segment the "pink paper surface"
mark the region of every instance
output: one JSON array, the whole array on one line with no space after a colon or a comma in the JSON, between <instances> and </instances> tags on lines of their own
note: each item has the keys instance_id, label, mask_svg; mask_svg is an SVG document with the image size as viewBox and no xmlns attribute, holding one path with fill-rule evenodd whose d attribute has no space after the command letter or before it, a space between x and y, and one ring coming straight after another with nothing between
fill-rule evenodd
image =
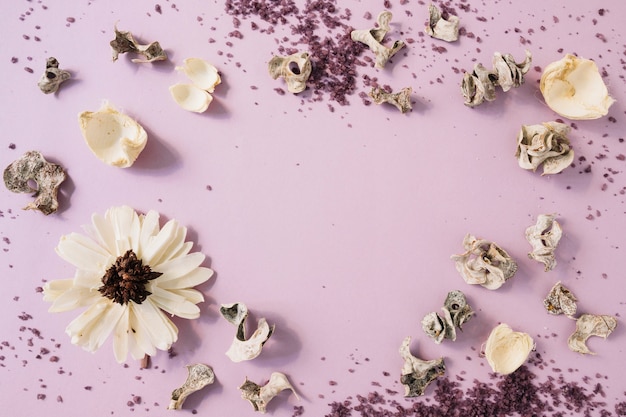
<instances>
[{"instance_id":1,"label":"pink paper surface","mask_svg":"<svg viewBox=\"0 0 626 417\"><path fill-rule=\"evenodd\" d=\"M165 415L171 391L185 381L187 364L201 362L213 366L217 383L188 398L182 413L219 416L256 414L237 389L246 378L262 384L274 370L288 374L301 399L284 392L269 404L269 415L296 416L300 405L307 416L333 416L330 404L349 400L351 409L370 393L378 392L386 402L374 408L436 404L434 383L420 399L404 399L399 377L403 362L397 352L404 337L412 336L412 353L423 359L446 358L447 378L466 391L476 381L498 384L480 350L492 328L502 321L533 336L544 365L528 364L537 384L553 380L558 390L576 383L598 402L589 415L624 415L626 382L623 370L624 344L625 198L624 89L624 4L618 1L450 2L465 33L451 45L424 34L428 3L414 1L369 2L349 0L335 4L337 16L352 11L345 23L359 30L373 27L377 13L388 8L394 15L386 42L404 38L408 45L383 69L357 65L356 90L344 106L309 89L297 95L277 93L286 86L268 75L267 62L283 48L300 48L290 26L297 23L291 15L271 26L257 15L238 16L240 26L221 1L135 2L117 1L19 1L6 5L0 17L0 72L4 78L0 109L0 166L5 167L31 149L66 168L68 179L60 188L60 211L51 215L21 210L32 198L0 189L0 312L0 414L6 416ZM147 370L131 359L123 366L115 361L110 340L93 355L72 344L63 330L79 312L50 313L38 289L47 281L73 277L74 268L54 253L60 237L90 224L91 214L124 204L143 212L158 210L163 222L174 218L188 228L188 236L217 274L199 289L206 295L198 320L173 319L180 332L172 353L158 352ZM544 102L538 87L542 69L569 53L595 60L615 101L606 118L574 122L558 117ZM102 163L89 151L78 128L78 113L97 110L105 100L135 119L148 131L149 144L132 167L122 170ZM576 156L573 164L559 175L545 176L521 169L514 156L520 126L560 120L572 126L570 137ZM464 283L449 256L463 252L462 241L467 232L497 242L519 262L518 274L495 292ZM527 48L534 58L524 84L474 109L464 106L460 86L462 74L479 62L490 68L493 52L511 53L521 61ZM566 341L576 326L572 319L547 314L541 301L559 279L579 298L578 312L616 316L619 325L606 341L593 336L587 343L596 356L570 352ZM171 99L168 86L188 79L174 67L190 56L213 62L223 76L207 113L187 113ZM262 316L277 328L258 359L234 364L225 355L236 329L219 315L219 305L243 301L251 311L250 330ZM442 307L447 292L462 289L476 313L454 340L435 344L421 329L421 317ZM564 230L553 272L527 257L530 247L523 234L540 214L555 213ZM170 56L167 62L135 65L128 54L113 63L109 47L115 25L145 43L158 40ZM364 76L395 90L412 87L413 110L405 115L388 105L365 104L360 94L369 92ZM50 55L73 75L54 95L43 95L36 85ZM542 415L583 415L584 410L569 410L562 405ZM316 32L321 38L343 32L320 25ZM368 49L359 58L373 57Z\"/></svg>"}]
</instances>

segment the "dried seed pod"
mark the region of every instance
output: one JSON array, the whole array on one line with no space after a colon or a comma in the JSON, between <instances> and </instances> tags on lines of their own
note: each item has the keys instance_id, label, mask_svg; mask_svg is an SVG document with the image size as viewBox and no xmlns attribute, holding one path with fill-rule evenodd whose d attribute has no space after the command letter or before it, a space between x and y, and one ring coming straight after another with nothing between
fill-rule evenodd
<instances>
[{"instance_id":1,"label":"dried seed pod","mask_svg":"<svg viewBox=\"0 0 626 417\"><path fill-rule=\"evenodd\" d=\"M454 290L449 292L444 303L443 309L447 310L451 317L453 326L462 329L462 325L466 322L473 316L474 312L469 304L468 304L464 293L458 290Z\"/></svg>"},{"instance_id":2,"label":"dried seed pod","mask_svg":"<svg viewBox=\"0 0 626 417\"><path fill-rule=\"evenodd\" d=\"M515 155L521 168L535 171L543 163L543 171L542 175L558 173L570 166L574 159L574 152L570 145L570 141L566 135L571 131L570 127L564 124L556 122L548 122L536 125L523 125L517 137L517 149Z\"/></svg>"},{"instance_id":3,"label":"dried seed pod","mask_svg":"<svg viewBox=\"0 0 626 417\"><path fill-rule=\"evenodd\" d=\"M112 57L113 61L117 60L119 54L130 52L144 56L144 59L134 58L131 62L138 63L147 63L164 60L167 60L167 55L158 42L153 42L147 45L143 45L136 42L131 32L127 31L119 31L115 26L115 39L110 42L110 45L112 49Z\"/></svg>"},{"instance_id":4,"label":"dried seed pod","mask_svg":"<svg viewBox=\"0 0 626 417\"><path fill-rule=\"evenodd\" d=\"M169 90L175 102L184 109L192 112L201 113L206 111L213 99L211 95L206 91L192 84L186 84L178 83L169 87Z\"/></svg>"},{"instance_id":5,"label":"dried seed pod","mask_svg":"<svg viewBox=\"0 0 626 417\"><path fill-rule=\"evenodd\" d=\"M547 296L544 300L544 305L548 313L556 315L564 314L571 319L576 313L577 307L576 303L577 299L573 293L558 281L552 288Z\"/></svg>"},{"instance_id":6,"label":"dried seed pod","mask_svg":"<svg viewBox=\"0 0 626 417\"><path fill-rule=\"evenodd\" d=\"M396 93L386 91L380 87L373 87L368 95L373 99L376 104L388 103L393 105L404 114L412 109L411 100L412 87L406 87Z\"/></svg>"},{"instance_id":7,"label":"dried seed pod","mask_svg":"<svg viewBox=\"0 0 626 417\"><path fill-rule=\"evenodd\" d=\"M443 18L440 10L432 2L429 6L429 22L425 29L427 34L434 38L450 42L458 41L459 27L459 18L453 15L449 15L447 20Z\"/></svg>"},{"instance_id":8,"label":"dried seed pod","mask_svg":"<svg viewBox=\"0 0 626 417\"><path fill-rule=\"evenodd\" d=\"M494 243L483 239L479 239L468 233L464 238L463 245L466 251L459 255L452 255L451 258L455 263L456 268L461 275L468 284L479 284L486 288L493 290L498 288L514 275L517 270L517 263L509 256L507 252Z\"/></svg>"},{"instance_id":9,"label":"dried seed pod","mask_svg":"<svg viewBox=\"0 0 626 417\"><path fill-rule=\"evenodd\" d=\"M433 360L425 361L413 356L410 351L410 347L411 337L406 337L402 343L399 352L404 362L401 372L400 382L405 386L405 397L414 397L423 395L427 386L438 377L444 375L445 371L445 365L443 357Z\"/></svg>"},{"instance_id":10,"label":"dried seed pod","mask_svg":"<svg viewBox=\"0 0 626 417\"><path fill-rule=\"evenodd\" d=\"M277 395L282 391L287 389L291 390L297 399L300 400L295 390L285 374L278 372L273 372L270 377L269 381L265 385L261 386L251 381L246 378L244 382L239 388L242 392L241 394L242 398L250 402L254 408L255 411L259 411L261 413L266 413L267 404Z\"/></svg>"},{"instance_id":11,"label":"dried seed pod","mask_svg":"<svg viewBox=\"0 0 626 417\"><path fill-rule=\"evenodd\" d=\"M46 94L55 93L58 89L61 83L71 78L71 75L69 71L59 69L59 63L55 57L48 57L46 64L46 69L38 82L38 85L41 91Z\"/></svg>"},{"instance_id":12,"label":"dried seed pod","mask_svg":"<svg viewBox=\"0 0 626 417\"><path fill-rule=\"evenodd\" d=\"M221 306L220 311L223 317L232 324L237 326L236 336L226 354L233 362L239 362L253 359L260 355L263 346L274 332L275 326L269 326L265 318L259 319L257 328L250 338L246 339L245 323L248 316L248 310L246 305L242 303L234 303Z\"/></svg>"},{"instance_id":13,"label":"dried seed pod","mask_svg":"<svg viewBox=\"0 0 626 417\"><path fill-rule=\"evenodd\" d=\"M485 355L489 364L494 372L504 375L512 373L520 367L526 360L531 352L534 348L534 340L526 333L513 331L508 325L503 323L495 327L490 334L485 346Z\"/></svg>"},{"instance_id":14,"label":"dried seed pod","mask_svg":"<svg viewBox=\"0 0 626 417\"><path fill-rule=\"evenodd\" d=\"M603 315L583 314L577 319L575 332L568 338L568 345L571 350L583 354L595 354L595 352L590 351L586 345L586 340L592 336L598 336L606 339L617 326L617 321L614 317L607 315Z\"/></svg>"},{"instance_id":15,"label":"dried seed pod","mask_svg":"<svg viewBox=\"0 0 626 417\"><path fill-rule=\"evenodd\" d=\"M38 210L47 215L56 212L59 204L57 198L58 189L62 182L67 178L64 169L59 165L46 161L42 154L37 151L29 151L5 168L3 175L4 182L8 190L17 193L33 193L35 200L23 208L26 210L31 209ZM32 188L28 181L35 181L37 188Z\"/></svg>"},{"instance_id":16,"label":"dried seed pod","mask_svg":"<svg viewBox=\"0 0 626 417\"><path fill-rule=\"evenodd\" d=\"M442 342L444 338L449 338L454 340L456 337L456 333L451 318L449 318L449 313L445 314L446 310L444 308L444 317L442 317L434 311L426 315L422 320L422 328L427 335L433 339L438 345Z\"/></svg>"},{"instance_id":17,"label":"dried seed pod","mask_svg":"<svg viewBox=\"0 0 626 417\"><path fill-rule=\"evenodd\" d=\"M310 76L312 71L312 65L308 53L305 52L301 53L295 53L285 57L279 56L275 56L268 62L268 68L270 76L274 79L281 77L285 80L288 90L292 93L298 93L306 90L306 82Z\"/></svg>"},{"instance_id":18,"label":"dried seed pod","mask_svg":"<svg viewBox=\"0 0 626 417\"><path fill-rule=\"evenodd\" d=\"M178 410L182 409L183 403L189 395L213 383L215 379L215 376L213 370L210 366L199 363L192 365L187 365L188 376L184 384L180 387L172 391L170 404L166 409L174 410Z\"/></svg>"},{"instance_id":19,"label":"dried seed pod","mask_svg":"<svg viewBox=\"0 0 626 417\"><path fill-rule=\"evenodd\" d=\"M354 41L360 42L366 45L376 55L375 64L375 68L384 68L385 64L401 49L405 46L405 41L397 40L389 47L383 45L382 43L386 34L390 29L389 23L390 23L392 17L392 13L388 11L382 11L377 18L378 27L373 29L355 30L351 31L351 39Z\"/></svg>"},{"instance_id":20,"label":"dried seed pod","mask_svg":"<svg viewBox=\"0 0 626 417\"><path fill-rule=\"evenodd\" d=\"M456 290L448 293L442 309L442 315L432 312L426 315L422 321L422 327L426 334L432 338L438 345L445 339L456 340L456 330L457 326L461 330L462 324L469 320L473 316L473 311L467 303L465 296L461 291Z\"/></svg>"},{"instance_id":21,"label":"dried seed pod","mask_svg":"<svg viewBox=\"0 0 626 417\"><path fill-rule=\"evenodd\" d=\"M216 67L203 59L197 58L188 58L183 61L183 66L177 66L175 69L184 73L192 82L195 86L210 93L214 92L216 86L221 83L221 77Z\"/></svg>"},{"instance_id":22,"label":"dried seed pod","mask_svg":"<svg viewBox=\"0 0 626 417\"><path fill-rule=\"evenodd\" d=\"M562 229L560 225L555 219L555 214L542 214L537 217L536 224L527 228L525 232L526 238L532 247L532 251L528 253L528 257L544 264L544 270L549 271L553 269L557 263L554 252L562 236Z\"/></svg>"}]
</instances>

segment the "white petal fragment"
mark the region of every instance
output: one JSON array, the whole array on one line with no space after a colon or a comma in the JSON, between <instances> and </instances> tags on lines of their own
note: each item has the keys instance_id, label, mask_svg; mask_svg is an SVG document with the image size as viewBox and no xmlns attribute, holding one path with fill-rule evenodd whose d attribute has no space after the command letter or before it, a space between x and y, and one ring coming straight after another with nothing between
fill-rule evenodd
<instances>
[{"instance_id":1,"label":"white petal fragment","mask_svg":"<svg viewBox=\"0 0 626 417\"><path fill-rule=\"evenodd\" d=\"M495 327L490 334L485 346L485 355L489 364L494 372L504 375L512 373L516 370L524 363L535 346L533 339L527 333L513 331L508 325L503 323Z\"/></svg>"}]
</instances>

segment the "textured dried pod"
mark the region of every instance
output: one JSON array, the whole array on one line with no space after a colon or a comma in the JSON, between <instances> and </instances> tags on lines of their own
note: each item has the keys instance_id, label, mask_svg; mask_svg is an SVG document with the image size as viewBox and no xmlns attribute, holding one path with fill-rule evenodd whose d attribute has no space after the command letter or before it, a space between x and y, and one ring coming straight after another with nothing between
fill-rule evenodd
<instances>
[{"instance_id":1,"label":"textured dried pod","mask_svg":"<svg viewBox=\"0 0 626 417\"><path fill-rule=\"evenodd\" d=\"M548 122L536 125L523 125L517 137L517 149L515 155L521 168L535 171L539 166L543 164L543 171L542 175L558 173L570 166L574 159L574 152L570 145L570 141L567 136L570 131L570 127L564 124L556 122Z\"/></svg>"},{"instance_id":2,"label":"textured dried pod","mask_svg":"<svg viewBox=\"0 0 626 417\"><path fill-rule=\"evenodd\" d=\"M61 83L71 78L71 75L69 71L59 69L59 63L55 57L48 57L46 64L46 68L39 81L38 82L38 86L43 93L48 94L55 93L58 89Z\"/></svg>"},{"instance_id":3,"label":"textured dried pod","mask_svg":"<svg viewBox=\"0 0 626 417\"><path fill-rule=\"evenodd\" d=\"M115 39L110 42L110 45L112 49L112 58L115 62L118 58L119 54L130 52L144 56L144 59L134 58L131 62L138 63L147 63L164 60L167 60L167 55L158 42L153 42L147 45L143 45L136 42L131 32L125 31L119 31L115 26Z\"/></svg>"},{"instance_id":4,"label":"textured dried pod","mask_svg":"<svg viewBox=\"0 0 626 417\"><path fill-rule=\"evenodd\" d=\"M36 199L23 208L26 210L31 209L38 210L47 215L56 212L59 204L57 198L58 189L62 182L67 178L64 170L60 165L48 162L39 151L28 151L18 159L5 168L3 175L4 183L8 190L17 193L32 193ZM34 181L36 185L36 189L30 186L29 181Z\"/></svg>"},{"instance_id":5,"label":"textured dried pod","mask_svg":"<svg viewBox=\"0 0 626 417\"><path fill-rule=\"evenodd\" d=\"M427 386L438 377L444 375L446 369L443 357L434 360L426 361L420 359L412 355L410 351L410 347L411 337L405 337L399 350L400 355L404 361L401 373L400 382L405 386L405 397L414 397L423 395Z\"/></svg>"},{"instance_id":6,"label":"textured dried pod","mask_svg":"<svg viewBox=\"0 0 626 417\"><path fill-rule=\"evenodd\" d=\"M253 359L260 355L263 346L274 332L275 326L269 326L265 318L258 319L258 327L248 340L246 338L245 323L248 316L248 310L246 305L242 303L233 303L227 304L221 306L220 311L223 317L232 324L237 327L236 335L231 345L226 354L233 362L239 362Z\"/></svg>"},{"instance_id":7,"label":"textured dried pod","mask_svg":"<svg viewBox=\"0 0 626 417\"><path fill-rule=\"evenodd\" d=\"M598 336L606 339L617 326L617 321L614 317L607 315L603 315L583 314L577 319L575 332L568 338L568 345L571 350L583 354L595 354L594 352L590 351L586 345L587 339L592 336Z\"/></svg>"},{"instance_id":8,"label":"textured dried pod","mask_svg":"<svg viewBox=\"0 0 626 417\"><path fill-rule=\"evenodd\" d=\"M281 77L285 80L289 92L294 93L300 93L306 89L306 83L312 72L312 66L309 54L305 52L293 54L285 57L279 56L275 56L268 62L268 69L270 76L274 79Z\"/></svg>"},{"instance_id":9,"label":"textured dried pod","mask_svg":"<svg viewBox=\"0 0 626 417\"><path fill-rule=\"evenodd\" d=\"M449 292L444 302L444 306L443 308L449 312L452 320L452 324L462 330L462 325L470 319L474 314L474 312L470 305L468 304L464 293L458 290L454 290Z\"/></svg>"},{"instance_id":10,"label":"textured dried pod","mask_svg":"<svg viewBox=\"0 0 626 417\"><path fill-rule=\"evenodd\" d=\"M207 110L213 99L211 95L206 91L192 84L186 84L178 83L168 87L174 101L184 109L192 112L201 113Z\"/></svg>"},{"instance_id":11,"label":"textured dried pod","mask_svg":"<svg viewBox=\"0 0 626 417\"><path fill-rule=\"evenodd\" d=\"M526 360L531 352L534 348L534 340L526 333L513 331L508 325L503 323L495 327L490 334L485 346L485 355L489 364L494 372L504 375L512 373L520 367Z\"/></svg>"},{"instance_id":12,"label":"textured dried pod","mask_svg":"<svg viewBox=\"0 0 626 417\"><path fill-rule=\"evenodd\" d=\"M187 397L193 393L200 390L208 385L212 384L215 380L215 376L213 370L210 366L199 363L198 364L188 365L186 366L188 373L185 383L180 387L172 391L170 403L167 409L174 410L178 410L182 409L183 404Z\"/></svg>"},{"instance_id":13,"label":"textured dried pod","mask_svg":"<svg viewBox=\"0 0 626 417\"><path fill-rule=\"evenodd\" d=\"M437 312L431 312L424 317L422 321L422 327L426 334L432 338L438 345L445 339L456 340L456 328L462 329L462 324L469 320L473 316L474 312L467 302L464 294L461 291L455 290L448 293L440 316Z\"/></svg>"},{"instance_id":14,"label":"textured dried pod","mask_svg":"<svg viewBox=\"0 0 626 417\"><path fill-rule=\"evenodd\" d=\"M406 87L396 93L386 91L380 87L373 87L368 95L373 99L376 104L388 103L393 105L404 114L412 109L411 100L412 87Z\"/></svg>"},{"instance_id":15,"label":"textured dried pod","mask_svg":"<svg viewBox=\"0 0 626 417\"><path fill-rule=\"evenodd\" d=\"M562 229L560 225L555 219L555 214L542 214L537 217L536 224L527 228L525 232L526 239L532 247L532 251L528 253L528 257L544 264L544 270L549 271L553 269L557 263L554 252L562 236Z\"/></svg>"},{"instance_id":16,"label":"textured dried pod","mask_svg":"<svg viewBox=\"0 0 626 417\"><path fill-rule=\"evenodd\" d=\"M593 61L568 54L563 58L546 66L540 80L540 88L547 105L558 114L569 119L580 120L596 119L606 115L610 107L615 100L609 96L607 88L599 72L597 65Z\"/></svg>"},{"instance_id":17,"label":"textured dried pod","mask_svg":"<svg viewBox=\"0 0 626 417\"><path fill-rule=\"evenodd\" d=\"M455 263L456 268L464 279L469 284L478 284L493 291L498 288L514 275L517 270L517 263L509 256L507 252L494 243L483 239L479 239L468 233L464 238L463 245L466 251L459 255L454 255L450 257Z\"/></svg>"},{"instance_id":18,"label":"textured dried pod","mask_svg":"<svg viewBox=\"0 0 626 417\"><path fill-rule=\"evenodd\" d=\"M184 73L192 82L195 86L210 93L214 93L215 87L221 83L221 78L217 68L205 60L198 58L188 58L183 61L183 66L177 66L176 69Z\"/></svg>"},{"instance_id":19,"label":"textured dried pod","mask_svg":"<svg viewBox=\"0 0 626 417\"><path fill-rule=\"evenodd\" d=\"M375 55L375 67L382 69L389 60L401 49L405 46L405 41L397 40L389 47L382 44L383 40L390 28L389 24L392 18L392 13L388 11L382 11L377 18L378 27L372 29L354 30L351 33L351 40L365 44Z\"/></svg>"},{"instance_id":20,"label":"textured dried pod","mask_svg":"<svg viewBox=\"0 0 626 417\"><path fill-rule=\"evenodd\" d=\"M449 338L454 340L456 337L456 333L450 317L449 313L443 317L435 312L431 312L424 317L421 322L423 331L438 344L442 342L444 338ZM445 319L449 317L449 321Z\"/></svg>"},{"instance_id":21,"label":"textured dried pod","mask_svg":"<svg viewBox=\"0 0 626 417\"><path fill-rule=\"evenodd\" d=\"M458 41L459 27L459 18L453 15L449 15L447 20L443 18L440 10L432 2L429 6L429 22L425 29L427 34L434 38L450 42Z\"/></svg>"},{"instance_id":22,"label":"textured dried pod","mask_svg":"<svg viewBox=\"0 0 626 417\"><path fill-rule=\"evenodd\" d=\"M278 372L273 372L270 376L269 380L266 385L261 386L251 381L246 378L244 382L239 388L241 391L242 398L250 402L254 408L255 411L259 411L261 413L266 413L267 404L277 395L284 390L291 390L297 399L299 398L295 390L285 374Z\"/></svg>"},{"instance_id":23,"label":"textured dried pod","mask_svg":"<svg viewBox=\"0 0 626 417\"><path fill-rule=\"evenodd\" d=\"M558 281L552 288L544 300L544 305L548 313L556 315L564 314L572 319L576 313L577 307L576 303L577 299L572 292Z\"/></svg>"},{"instance_id":24,"label":"textured dried pod","mask_svg":"<svg viewBox=\"0 0 626 417\"><path fill-rule=\"evenodd\" d=\"M79 122L82 134L91 151L101 160L110 165L125 168L131 166L145 147L147 140L147 133L141 125L125 114L118 111L105 101L97 112L84 111L79 116Z\"/></svg>"}]
</instances>

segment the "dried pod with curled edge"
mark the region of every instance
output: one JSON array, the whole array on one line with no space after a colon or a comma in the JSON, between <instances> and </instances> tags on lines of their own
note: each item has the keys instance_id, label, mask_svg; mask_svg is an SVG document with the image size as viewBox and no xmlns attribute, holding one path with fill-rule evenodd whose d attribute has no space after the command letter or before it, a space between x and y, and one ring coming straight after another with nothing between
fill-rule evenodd
<instances>
[{"instance_id":1,"label":"dried pod with curled edge","mask_svg":"<svg viewBox=\"0 0 626 417\"><path fill-rule=\"evenodd\" d=\"M489 336L485 346L485 356L489 364L494 372L504 375L510 374L516 370L524 363L535 346L533 339L526 333L513 331L507 324L502 323L494 328Z\"/></svg>"},{"instance_id":2,"label":"dried pod with curled edge","mask_svg":"<svg viewBox=\"0 0 626 417\"><path fill-rule=\"evenodd\" d=\"M446 367L442 357L434 360L426 361L420 359L412 355L410 351L410 347L411 337L406 337L403 341L399 350L400 355L404 361L401 373L400 382L405 386L405 397L414 397L423 395L427 386L437 378L445 374Z\"/></svg>"},{"instance_id":3,"label":"dried pod with curled edge","mask_svg":"<svg viewBox=\"0 0 626 417\"><path fill-rule=\"evenodd\" d=\"M112 49L112 58L115 62L118 58L119 54L123 54L128 52L142 55L145 59L134 58L131 62L138 63L147 63L164 60L167 60L167 55L158 42L153 42L147 45L143 45L136 42L131 32L127 31L119 31L115 26L115 39L110 42L110 45Z\"/></svg>"},{"instance_id":4,"label":"dried pod with curled edge","mask_svg":"<svg viewBox=\"0 0 626 417\"><path fill-rule=\"evenodd\" d=\"M241 391L242 398L250 402L254 408L255 411L259 411L261 413L266 413L267 404L277 395L284 390L291 390L297 399L299 398L295 390L285 374L278 372L273 372L270 376L269 380L265 385L261 386L256 383L251 381L246 378L244 382L239 388Z\"/></svg>"},{"instance_id":5,"label":"dried pod with curled edge","mask_svg":"<svg viewBox=\"0 0 626 417\"><path fill-rule=\"evenodd\" d=\"M544 264L544 269L546 272L551 270L556 266L557 262L554 253L563 233L560 225L555 219L555 214L542 214L537 217L536 224L527 228L525 232L526 239L532 247L532 251L528 253L528 257Z\"/></svg>"},{"instance_id":6,"label":"dried pod with curled edge","mask_svg":"<svg viewBox=\"0 0 626 417\"><path fill-rule=\"evenodd\" d=\"M61 83L71 78L70 72L59 68L59 63L55 57L48 57L46 64L46 68L39 81L38 82L38 86L43 93L48 94L55 93L58 89Z\"/></svg>"},{"instance_id":7,"label":"dried pod with curled edge","mask_svg":"<svg viewBox=\"0 0 626 417\"><path fill-rule=\"evenodd\" d=\"M523 125L517 137L517 147L515 155L521 168L535 171L539 166L543 164L543 171L542 175L559 173L569 166L570 166L574 159L574 152L570 145L570 141L567 136L571 129L570 127L564 124L556 122L547 122L536 125Z\"/></svg>"},{"instance_id":8,"label":"dried pod with curled edge","mask_svg":"<svg viewBox=\"0 0 626 417\"><path fill-rule=\"evenodd\" d=\"M437 344L441 343L444 339L456 340L456 328L462 329L462 325L472 317L474 313L467 302L464 294L461 291L455 290L448 293L442 309L442 315L432 312L426 315L422 321L422 327L426 334L432 338Z\"/></svg>"},{"instance_id":9,"label":"dried pod with curled edge","mask_svg":"<svg viewBox=\"0 0 626 417\"><path fill-rule=\"evenodd\" d=\"M177 66L175 69L184 73L192 82L195 86L208 92L213 94L215 87L221 83L221 77L216 67L208 62L200 58L188 58L183 61L183 66Z\"/></svg>"},{"instance_id":10,"label":"dried pod with curled edge","mask_svg":"<svg viewBox=\"0 0 626 417\"><path fill-rule=\"evenodd\" d=\"M378 86L371 89L369 95L374 101L377 104L387 103L395 106L402 113L406 113L412 109L411 100L412 87L406 87L396 93L390 92Z\"/></svg>"},{"instance_id":11,"label":"dried pod with curled edge","mask_svg":"<svg viewBox=\"0 0 626 417\"><path fill-rule=\"evenodd\" d=\"M187 365L188 376L184 384L180 387L172 391L170 403L167 408L171 410L178 410L182 409L183 404L187 397L193 393L200 390L208 385L212 384L215 380L215 376L213 370L210 366L199 363L192 365Z\"/></svg>"},{"instance_id":12,"label":"dried pod with curled edge","mask_svg":"<svg viewBox=\"0 0 626 417\"><path fill-rule=\"evenodd\" d=\"M441 11L432 3L429 6L429 19L428 24L425 29L427 34L434 38L449 42L453 42L458 40L459 32L459 17L452 15L448 16L447 20L443 18Z\"/></svg>"},{"instance_id":13,"label":"dried pod with curled edge","mask_svg":"<svg viewBox=\"0 0 626 417\"><path fill-rule=\"evenodd\" d=\"M245 323L248 316L248 310L246 305L242 303L233 303L220 306L220 312L225 319L237 327L236 334L232 343L226 354L233 362L239 362L253 359L260 355L263 346L274 332L275 326L269 326L265 318L259 319L257 328L250 338L246 339Z\"/></svg>"},{"instance_id":14,"label":"dried pod with curled edge","mask_svg":"<svg viewBox=\"0 0 626 417\"><path fill-rule=\"evenodd\" d=\"M568 338L568 345L571 350L583 354L596 354L589 350L586 344L587 339L592 336L598 336L606 339L617 326L617 321L614 317L607 315L603 315L583 314L577 319L575 332Z\"/></svg>"},{"instance_id":15,"label":"dried pod with curled edge","mask_svg":"<svg viewBox=\"0 0 626 417\"><path fill-rule=\"evenodd\" d=\"M4 182L8 190L17 193L33 193L35 200L23 208L26 210L31 209L38 210L47 215L56 212L59 204L57 198L58 189L62 182L67 178L64 170L60 165L48 162L39 151L29 151L5 168L3 175ZM31 187L30 180L36 184L36 188Z\"/></svg>"},{"instance_id":16,"label":"dried pod with curled edge","mask_svg":"<svg viewBox=\"0 0 626 417\"><path fill-rule=\"evenodd\" d=\"M178 83L168 87L172 97L177 104L184 109L192 112L201 113L207 110L213 99L211 95L206 91L192 84L182 83Z\"/></svg>"},{"instance_id":17,"label":"dried pod with curled edge","mask_svg":"<svg viewBox=\"0 0 626 417\"><path fill-rule=\"evenodd\" d=\"M295 93L300 93L306 89L306 83L312 72L312 66L309 54L305 52L293 54L285 57L279 56L275 56L268 62L268 69L270 76L274 79L281 77L286 81L288 92Z\"/></svg>"},{"instance_id":18,"label":"dried pod with curled edge","mask_svg":"<svg viewBox=\"0 0 626 417\"><path fill-rule=\"evenodd\" d=\"M572 319L576 313L577 307L576 303L577 299L574 294L559 281L552 287L552 288L544 300L544 305L548 313L555 315L563 314Z\"/></svg>"},{"instance_id":19,"label":"dried pod with curled edge","mask_svg":"<svg viewBox=\"0 0 626 417\"><path fill-rule=\"evenodd\" d=\"M397 40L389 47L382 44L383 40L390 28L389 24L392 18L392 13L388 11L382 11L377 18L378 27L372 29L354 30L351 33L351 40L365 44L375 55L375 67L382 69L389 60L401 49L405 46L405 41Z\"/></svg>"}]
</instances>

